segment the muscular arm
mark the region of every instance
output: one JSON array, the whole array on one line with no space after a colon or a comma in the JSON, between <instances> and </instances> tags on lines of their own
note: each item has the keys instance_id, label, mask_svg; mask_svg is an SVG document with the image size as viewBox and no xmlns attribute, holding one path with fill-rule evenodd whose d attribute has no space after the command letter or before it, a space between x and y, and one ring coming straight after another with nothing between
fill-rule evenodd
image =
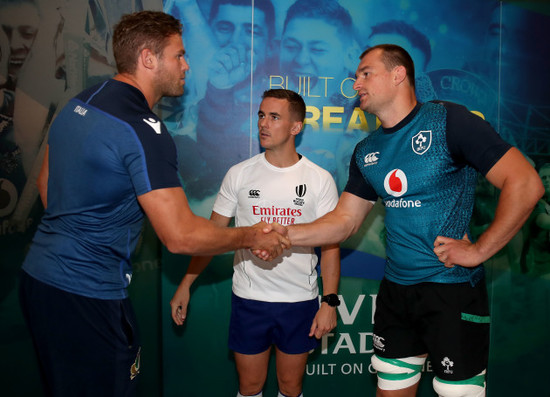
<instances>
[{"instance_id":1,"label":"muscular arm","mask_svg":"<svg viewBox=\"0 0 550 397\"><path fill-rule=\"evenodd\" d=\"M323 295L334 294L338 294L338 287L340 276L340 250L338 244L330 244L322 247L321 262L321 274L323 285ZM327 303L323 302L312 323L309 336L314 336L318 339L336 327L337 321L336 307L330 307Z\"/></svg>"},{"instance_id":2,"label":"muscular arm","mask_svg":"<svg viewBox=\"0 0 550 397\"><path fill-rule=\"evenodd\" d=\"M210 262L213 256L193 256L189 264L187 271L179 285L173 297L170 302L173 321L178 325L182 325L186 318L188 305L190 298L190 288L193 283L204 270ZM215 212L212 212L210 220L220 227L228 227L231 218L223 216Z\"/></svg>"},{"instance_id":3,"label":"muscular arm","mask_svg":"<svg viewBox=\"0 0 550 397\"><path fill-rule=\"evenodd\" d=\"M517 148L511 148L489 171L486 176L489 182L501 190L493 221L486 230L479 238L477 242L473 244L466 239L456 240L445 237L438 236L434 243L434 251L445 266L460 265L469 267L476 266L493 256L509 242L520 229L527 219L544 192L541 181L537 173Z\"/></svg>"},{"instance_id":4,"label":"muscular arm","mask_svg":"<svg viewBox=\"0 0 550 397\"><path fill-rule=\"evenodd\" d=\"M345 240L357 231L374 205L372 202L363 199L345 191L341 196L335 209L312 223L295 225L288 227L288 236L293 245L298 246L308 246L313 247L339 243Z\"/></svg>"},{"instance_id":5,"label":"muscular arm","mask_svg":"<svg viewBox=\"0 0 550 397\"><path fill-rule=\"evenodd\" d=\"M153 190L138 197L139 202L144 210L162 243L166 246L169 251L176 254L201 255L213 255L241 248L246 248L269 251L269 255L262 255L261 259L270 259L280 254L284 248L289 248L288 240L276 233L264 234L260 226L233 228L221 227L214 223L193 213L190 208L183 189L178 187Z\"/></svg>"}]
</instances>

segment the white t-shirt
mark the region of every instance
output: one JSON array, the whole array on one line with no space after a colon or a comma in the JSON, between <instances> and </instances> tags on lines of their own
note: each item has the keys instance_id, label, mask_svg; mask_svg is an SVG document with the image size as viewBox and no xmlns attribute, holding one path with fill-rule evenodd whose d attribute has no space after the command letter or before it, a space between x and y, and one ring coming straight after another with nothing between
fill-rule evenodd
<instances>
[{"instance_id":1,"label":"white t-shirt","mask_svg":"<svg viewBox=\"0 0 550 397\"><path fill-rule=\"evenodd\" d=\"M311 222L332 210L337 205L338 195L336 185L330 173L303 157L291 167L279 168L270 164L262 153L232 167L226 174L212 210L225 217L235 217L235 226L250 226L262 221L268 223L277 222L285 226L294 224ZM317 273L315 269L318 259L311 247L293 247L274 260L269 262L258 259L247 249L236 250L234 260L233 292L241 298L272 302L297 302L313 299L318 296Z\"/></svg>"}]
</instances>

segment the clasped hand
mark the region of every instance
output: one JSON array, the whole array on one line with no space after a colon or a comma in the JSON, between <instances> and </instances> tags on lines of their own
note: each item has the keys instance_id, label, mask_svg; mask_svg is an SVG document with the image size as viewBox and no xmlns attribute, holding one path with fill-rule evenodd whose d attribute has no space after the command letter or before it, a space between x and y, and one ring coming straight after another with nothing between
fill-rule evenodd
<instances>
[{"instance_id":1,"label":"clasped hand","mask_svg":"<svg viewBox=\"0 0 550 397\"><path fill-rule=\"evenodd\" d=\"M259 229L259 233L256 236L256 242L251 249L252 254L265 261L270 261L281 255L284 250L292 247L291 243L288 237L288 232L287 228L277 223L268 224L264 222L259 222L252 227Z\"/></svg>"}]
</instances>

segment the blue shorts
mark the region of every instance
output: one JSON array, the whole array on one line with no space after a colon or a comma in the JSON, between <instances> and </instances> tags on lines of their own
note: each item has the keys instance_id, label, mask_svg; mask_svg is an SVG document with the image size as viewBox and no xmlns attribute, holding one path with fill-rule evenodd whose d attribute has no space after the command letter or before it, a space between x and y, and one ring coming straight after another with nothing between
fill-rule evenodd
<instances>
[{"instance_id":1,"label":"blue shorts","mask_svg":"<svg viewBox=\"0 0 550 397\"><path fill-rule=\"evenodd\" d=\"M140 346L137 330L137 322L129 299L115 300L100 300L73 294L48 285L37 280L22 270L20 284L20 301L25 319L29 328L37 354L46 395L60 397L89 396L135 396L140 363Z\"/></svg>"},{"instance_id":2,"label":"blue shorts","mask_svg":"<svg viewBox=\"0 0 550 397\"><path fill-rule=\"evenodd\" d=\"M245 299L232 294L232 309L229 330L229 349L242 354L258 354L264 352L273 344L281 351L288 354L299 354L311 351L317 347L319 342L315 337L309 337L310 328L313 320L319 308L319 299L292 303L267 302Z\"/></svg>"}]
</instances>

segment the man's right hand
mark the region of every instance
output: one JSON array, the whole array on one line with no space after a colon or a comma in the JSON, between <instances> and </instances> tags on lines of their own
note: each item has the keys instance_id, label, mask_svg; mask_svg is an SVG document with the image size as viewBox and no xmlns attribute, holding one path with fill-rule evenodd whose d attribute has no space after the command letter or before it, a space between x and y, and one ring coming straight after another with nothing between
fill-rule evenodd
<instances>
[{"instance_id":1,"label":"man's right hand","mask_svg":"<svg viewBox=\"0 0 550 397\"><path fill-rule=\"evenodd\" d=\"M291 248L291 243L287 236L287 230L282 226L277 224L276 231L272 225L269 225L264 222L260 222L252 227L255 232L253 239L253 244L250 249L259 258L266 261L270 261L281 255L284 250Z\"/></svg>"}]
</instances>

